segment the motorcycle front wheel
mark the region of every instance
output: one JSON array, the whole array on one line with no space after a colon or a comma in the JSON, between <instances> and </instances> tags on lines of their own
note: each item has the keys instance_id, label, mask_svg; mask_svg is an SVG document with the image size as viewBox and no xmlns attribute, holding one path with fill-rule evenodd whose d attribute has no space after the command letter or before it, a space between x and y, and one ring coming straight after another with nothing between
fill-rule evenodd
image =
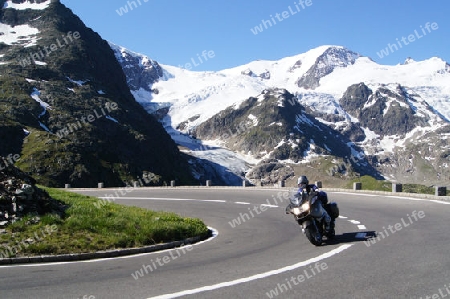
<instances>
[{"instance_id":1,"label":"motorcycle front wheel","mask_svg":"<svg viewBox=\"0 0 450 299\"><path fill-rule=\"evenodd\" d=\"M311 243L316 246L320 246L322 243L322 237L320 234L313 225L308 225L310 226L306 227L305 232L306 236Z\"/></svg>"}]
</instances>

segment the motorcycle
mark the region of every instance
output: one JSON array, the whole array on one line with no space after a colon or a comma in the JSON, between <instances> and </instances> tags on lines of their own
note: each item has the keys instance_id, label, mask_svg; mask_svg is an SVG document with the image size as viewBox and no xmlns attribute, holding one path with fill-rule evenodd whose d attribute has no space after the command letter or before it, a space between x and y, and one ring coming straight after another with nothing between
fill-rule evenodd
<instances>
[{"instance_id":1,"label":"motorcycle","mask_svg":"<svg viewBox=\"0 0 450 299\"><path fill-rule=\"evenodd\" d=\"M336 202L328 203L328 199L326 193L322 191L318 192L312 192L309 194L305 192L301 194L295 193L290 199L290 204L286 209L286 214L293 214L296 221L302 228L303 232L311 243L316 246L320 246L322 243L324 235L329 240L335 238L335 220L339 215L339 209ZM325 231L326 223L323 214L323 209L325 209L331 218L330 228L328 232Z\"/></svg>"}]
</instances>

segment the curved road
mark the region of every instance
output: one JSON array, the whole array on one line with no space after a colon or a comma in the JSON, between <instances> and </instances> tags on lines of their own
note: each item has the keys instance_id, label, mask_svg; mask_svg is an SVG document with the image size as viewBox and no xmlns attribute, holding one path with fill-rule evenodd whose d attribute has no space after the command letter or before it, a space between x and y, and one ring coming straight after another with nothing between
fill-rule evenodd
<instances>
[{"instance_id":1,"label":"curved road","mask_svg":"<svg viewBox=\"0 0 450 299\"><path fill-rule=\"evenodd\" d=\"M170 210L189 217L199 217L219 232L216 237L196 245L160 252L121 258L69 263L9 266L0 267L0 298L177 298L396 298L444 298L450 295L450 264L448 223L450 208L447 202L401 198L389 196L329 192L329 198L338 203L342 217L337 220L335 241L320 247L311 245L291 216L284 214L287 191L279 189L266 190L229 188L175 189L137 189L117 199L117 203L157 210ZM76 191L100 197L113 193L111 189ZM377 232L378 238L369 240Z\"/></svg>"}]
</instances>

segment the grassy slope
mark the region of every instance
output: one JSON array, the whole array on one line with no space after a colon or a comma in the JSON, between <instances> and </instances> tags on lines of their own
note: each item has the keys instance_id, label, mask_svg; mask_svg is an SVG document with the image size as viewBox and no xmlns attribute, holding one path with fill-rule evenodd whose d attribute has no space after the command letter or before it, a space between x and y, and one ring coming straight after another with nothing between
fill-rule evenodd
<instances>
[{"instance_id":1,"label":"grassy slope","mask_svg":"<svg viewBox=\"0 0 450 299\"><path fill-rule=\"evenodd\" d=\"M137 247L184 239L196 236L206 236L208 232L206 225L199 219L189 218L183 218L173 213L165 212L157 212L136 207L129 207L109 202L105 203L96 198L90 197L55 189L44 188L53 198L63 202L68 206L65 217L63 219L56 215L47 215L42 217L38 223L33 224L33 217L28 217L7 227L6 234L0 234L0 258L5 256L5 251L8 247L12 248L12 256L29 256L41 254L55 254L82 253L116 249ZM26 240L32 242L26 244Z\"/></svg>"},{"instance_id":2,"label":"grassy slope","mask_svg":"<svg viewBox=\"0 0 450 299\"><path fill-rule=\"evenodd\" d=\"M353 189L353 182L362 182L362 190L386 191L392 191L392 183L388 181L381 181L369 176L363 176L348 182L345 187L349 189ZM434 195L435 191L434 187L430 186L426 186L418 184L402 184L402 192L407 193L414 193ZM450 190L447 190L447 195L450 195Z\"/></svg>"}]
</instances>

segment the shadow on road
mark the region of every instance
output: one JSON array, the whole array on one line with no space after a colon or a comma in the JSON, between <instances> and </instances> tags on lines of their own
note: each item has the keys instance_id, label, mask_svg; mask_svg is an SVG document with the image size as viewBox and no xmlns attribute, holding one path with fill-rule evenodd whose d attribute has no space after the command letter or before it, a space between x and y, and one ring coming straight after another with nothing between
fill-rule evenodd
<instances>
[{"instance_id":1,"label":"shadow on road","mask_svg":"<svg viewBox=\"0 0 450 299\"><path fill-rule=\"evenodd\" d=\"M359 242L366 241L371 238L376 237L376 232L374 231L360 231L356 232L352 232L344 233L340 235L336 235L334 239L330 240L325 240L325 244L329 245L333 245L347 243Z\"/></svg>"}]
</instances>

